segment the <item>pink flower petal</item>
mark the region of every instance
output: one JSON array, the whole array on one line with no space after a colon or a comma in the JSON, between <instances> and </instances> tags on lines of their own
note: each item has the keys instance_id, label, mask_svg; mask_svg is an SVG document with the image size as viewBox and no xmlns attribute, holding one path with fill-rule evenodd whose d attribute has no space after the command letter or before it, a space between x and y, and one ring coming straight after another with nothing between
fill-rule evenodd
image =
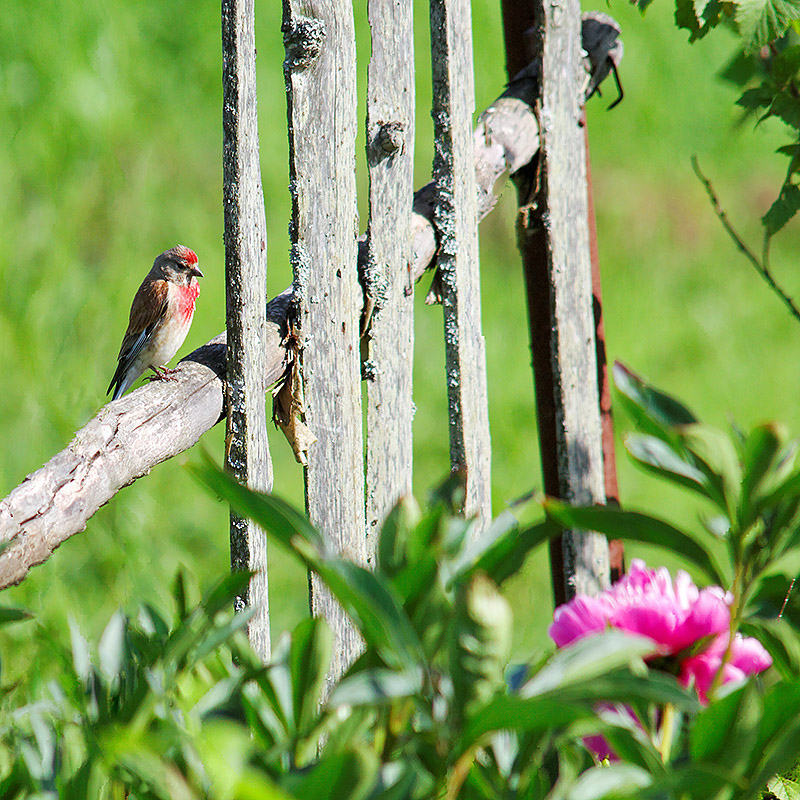
<instances>
[{"instance_id":1,"label":"pink flower petal","mask_svg":"<svg viewBox=\"0 0 800 800\"><path fill-rule=\"evenodd\" d=\"M681 624L677 626L673 643L675 651L679 651L706 637L727 633L730 625L730 610L722 592L704 588L699 594L695 602L689 609Z\"/></svg>"},{"instance_id":2,"label":"pink flower petal","mask_svg":"<svg viewBox=\"0 0 800 800\"><path fill-rule=\"evenodd\" d=\"M554 619L548 630L548 634L559 647L563 647L589 634L604 630L607 626L608 613L606 603L599 598L579 596L555 610Z\"/></svg>"},{"instance_id":3,"label":"pink flower petal","mask_svg":"<svg viewBox=\"0 0 800 800\"><path fill-rule=\"evenodd\" d=\"M739 634L736 634L732 650L731 664L742 671L746 675L756 674L769 668L772 664L772 658L759 641L751 637L743 637Z\"/></svg>"}]
</instances>

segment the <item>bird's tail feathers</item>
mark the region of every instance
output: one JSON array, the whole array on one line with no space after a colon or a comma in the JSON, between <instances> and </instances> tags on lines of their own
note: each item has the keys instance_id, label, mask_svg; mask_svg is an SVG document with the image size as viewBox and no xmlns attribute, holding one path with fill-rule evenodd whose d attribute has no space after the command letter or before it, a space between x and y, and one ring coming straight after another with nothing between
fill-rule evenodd
<instances>
[{"instance_id":1,"label":"bird's tail feathers","mask_svg":"<svg viewBox=\"0 0 800 800\"><path fill-rule=\"evenodd\" d=\"M120 366L116 372L107 390L107 394L113 390L112 401L116 400L124 394L133 384L142 372L137 373L129 369L126 371L122 369L121 363Z\"/></svg>"}]
</instances>

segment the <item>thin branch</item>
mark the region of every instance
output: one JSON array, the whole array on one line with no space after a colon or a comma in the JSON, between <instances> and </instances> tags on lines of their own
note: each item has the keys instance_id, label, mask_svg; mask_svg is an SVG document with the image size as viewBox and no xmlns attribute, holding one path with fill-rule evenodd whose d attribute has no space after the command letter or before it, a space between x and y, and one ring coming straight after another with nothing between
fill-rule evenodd
<instances>
[{"instance_id":1,"label":"thin branch","mask_svg":"<svg viewBox=\"0 0 800 800\"><path fill-rule=\"evenodd\" d=\"M762 248L762 261L758 258L732 226L727 214L721 206L719 199L710 181L701 170L696 156L692 156L691 162L696 175L706 190L714 212L737 247L771 288L785 304L794 318L800 323L800 310L789 295L778 285L771 273L769 267L769 247L771 236L765 232Z\"/></svg>"}]
</instances>

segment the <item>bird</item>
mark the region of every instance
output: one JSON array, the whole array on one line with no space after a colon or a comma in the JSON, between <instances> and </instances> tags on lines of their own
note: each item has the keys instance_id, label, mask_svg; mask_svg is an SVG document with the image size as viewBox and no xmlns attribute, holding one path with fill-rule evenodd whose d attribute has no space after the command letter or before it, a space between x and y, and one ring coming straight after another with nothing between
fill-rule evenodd
<instances>
[{"instance_id":1,"label":"bird","mask_svg":"<svg viewBox=\"0 0 800 800\"><path fill-rule=\"evenodd\" d=\"M112 401L122 396L147 369L152 369L156 375L150 379L168 379L177 370L168 370L165 365L171 360L183 343L191 325L200 288L197 278L204 277L198 266L198 258L194 251L182 245L178 245L163 252L156 257L152 267L135 294L130 311L129 323L120 348L117 367L106 394L113 390Z\"/></svg>"}]
</instances>

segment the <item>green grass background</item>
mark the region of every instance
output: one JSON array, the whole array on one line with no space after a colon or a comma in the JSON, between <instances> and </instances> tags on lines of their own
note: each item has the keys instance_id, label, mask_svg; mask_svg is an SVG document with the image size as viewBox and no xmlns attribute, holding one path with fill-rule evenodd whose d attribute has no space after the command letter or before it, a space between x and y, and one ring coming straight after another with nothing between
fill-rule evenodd
<instances>
[{"instance_id":1,"label":"green grass background","mask_svg":"<svg viewBox=\"0 0 800 800\"><path fill-rule=\"evenodd\" d=\"M205 275L194 324L181 355L200 345L224 328L221 184L221 65L218 3L179 0L157 3L140 0L34 0L4 4L0 36L0 496L57 453L102 406L133 294L156 253L179 242L196 249ZM709 422L724 425L731 415L743 426L778 417L800 432L799 327L741 258L714 217L688 160L696 152L743 234L756 242L759 220L777 192L784 163L773 151L783 140L781 126L742 122L734 89L715 77L734 49L734 38L722 29L692 47L674 26L668 0L655 2L644 20L634 8L617 0L607 8L623 24L625 101L607 114L608 98L592 100L588 111L609 354L682 398ZM115 607L133 610L142 599L169 609L169 583L182 567L203 587L228 570L227 510L195 483L184 466L200 458L196 447L125 489L20 585L5 592L0 602L25 605L36 614L35 622L3 628L0 650L6 665L5 681L44 676L53 668L53 638L64 642L70 616L94 640ZM487 345L495 508L541 484L523 286L514 237L514 193L510 188L481 228L483 315ZM288 286L288 171L279 2L257 2L260 133L267 215L270 295ZM427 280L418 287L415 392L415 488L419 497L448 470L441 310L422 305ZM546 557L540 552L507 588L514 601L517 659L544 648L551 605ZM474 0L476 109L483 109L501 92L505 77L499 1ZM681 495L636 471L620 450L619 467L623 502L694 524L698 508ZM306 614L306 575L273 547L269 574L273 633L290 627ZM427 182L432 158L427 7L417 1L417 97L416 184ZM276 493L302 504L302 475L280 435L271 435ZM774 270L791 294L800 294L795 255L799 242L796 224L783 234L773 250ZM364 3L357 3L361 120L369 42ZM218 425L199 445L220 458L223 432ZM628 548L655 563L679 564L677 555ZM364 228L365 160L359 155L359 180Z\"/></svg>"}]
</instances>

